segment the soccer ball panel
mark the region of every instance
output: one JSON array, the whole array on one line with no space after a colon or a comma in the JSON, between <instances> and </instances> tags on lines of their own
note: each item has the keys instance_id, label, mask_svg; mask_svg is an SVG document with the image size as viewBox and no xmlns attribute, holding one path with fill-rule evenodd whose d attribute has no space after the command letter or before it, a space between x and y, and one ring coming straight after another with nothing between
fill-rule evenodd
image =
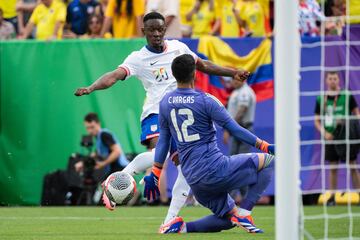
<instances>
[{"instance_id":1,"label":"soccer ball panel","mask_svg":"<svg viewBox=\"0 0 360 240\"><path fill-rule=\"evenodd\" d=\"M130 174L122 172L117 172L112 174L106 179L105 184L105 188L106 194L110 200L118 204L125 204L130 201L133 197L136 190L136 183L132 176Z\"/></svg>"}]
</instances>

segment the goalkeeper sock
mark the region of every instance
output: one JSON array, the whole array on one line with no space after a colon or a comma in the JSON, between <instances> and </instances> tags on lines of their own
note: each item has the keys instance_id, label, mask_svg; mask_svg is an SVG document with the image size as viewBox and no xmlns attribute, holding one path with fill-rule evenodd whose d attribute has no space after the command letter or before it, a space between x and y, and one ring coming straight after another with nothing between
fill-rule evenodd
<instances>
[{"instance_id":1,"label":"goalkeeper sock","mask_svg":"<svg viewBox=\"0 0 360 240\"><path fill-rule=\"evenodd\" d=\"M271 161L269 165L258 172L258 176L257 183L250 185L249 188L246 198L241 201L240 208L250 211L251 211L254 206L259 199L266 188L269 184L273 174L274 168L274 161Z\"/></svg>"},{"instance_id":2,"label":"goalkeeper sock","mask_svg":"<svg viewBox=\"0 0 360 240\"><path fill-rule=\"evenodd\" d=\"M172 219L177 216L181 209L184 205L187 199L188 195L190 191L190 187L187 183L181 171L181 170L180 166L177 167L178 171L178 176L172 190L172 197L168 212L164 222L165 223L169 222Z\"/></svg>"},{"instance_id":3,"label":"goalkeeper sock","mask_svg":"<svg viewBox=\"0 0 360 240\"><path fill-rule=\"evenodd\" d=\"M210 215L195 221L186 223L186 230L188 233L193 232L219 232L223 230L227 230L233 228L234 226L232 223L229 218L225 217L221 218L214 215Z\"/></svg>"},{"instance_id":4,"label":"goalkeeper sock","mask_svg":"<svg viewBox=\"0 0 360 240\"><path fill-rule=\"evenodd\" d=\"M238 208L238 215L242 217L248 216L251 215L251 211L248 210L243 208Z\"/></svg>"},{"instance_id":5,"label":"goalkeeper sock","mask_svg":"<svg viewBox=\"0 0 360 240\"><path fill-rule=\"evenodd\" d=\"M151 152L146 152L138 154L123 170L123 172L125 172L133 176L145 171L149 168L151 168L154 162L155 152L154 148Z\"/></svg>"}]
</instances>

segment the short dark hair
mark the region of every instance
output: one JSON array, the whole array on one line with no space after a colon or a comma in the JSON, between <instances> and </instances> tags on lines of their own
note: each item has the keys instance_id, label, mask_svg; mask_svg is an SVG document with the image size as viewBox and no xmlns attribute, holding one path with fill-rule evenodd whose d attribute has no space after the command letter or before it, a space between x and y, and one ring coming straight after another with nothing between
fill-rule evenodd
<instances>
[{"instance_id":1,"label":"short dark hair","mask_svg":"<svg viewBox=\"0 0 360 240\"><path fill-rule=\"evenodd\" d=\"M173 76L176 78L177 82L182 83L189 83L193 81L195 69L195 60L193 56L189 54L184 54L175 58L172 63L171 67Z\"/></svg>"},{"instance_id":2,"label":"short dark hair","mask_svg":"<svg viewBox=\"0 0 360 240\"><path fill-rule=\"evenodd\" d=\"M165 23L165 19L163 15L157 12L151 12L147 14L146 14L143 19L143 23L144 23L149 20L155 19L159 19L164 21Z\"/></svg>"},{"instance_id":3,"label":"short dark hair","mask_svg":"<svg viewBox=\"0 0 360 240\"><path fill-rule=\"evenodd\" d=\"M84 120L87 122L91 122L95 121L95 122L99 123L99 118L97 114L92 112L90 113L89 113L85 116Z\"/></svg>"},{"instance_id":4,"label":"short dark hair","mask_svg":"<svg viewBox=\"0 0 360 240\"><path fill-rule=\"evenodd\" d=\"M336 71L327 71L325 74L325 78L329 77L327 76L330 75L338 75L340 74Z\"/></svg>"}]
</instances>

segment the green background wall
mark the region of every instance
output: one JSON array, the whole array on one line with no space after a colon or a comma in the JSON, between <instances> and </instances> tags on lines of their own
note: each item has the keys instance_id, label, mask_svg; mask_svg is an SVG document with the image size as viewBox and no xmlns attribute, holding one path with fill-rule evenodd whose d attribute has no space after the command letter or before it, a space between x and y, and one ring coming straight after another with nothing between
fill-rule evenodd
<instances>
[{"instance_id":1,"label":"green background wall","mask_svg":"<svg viewBox=\"0 0 360 240\"><path fill-rule=\"evenodd\" d=\"M28 205L39 204L41 193L43 175L58 168L65 168L68 158L71 153L80 151L80 143L81 135L86 133L83 124L83 118L86 113L93 111L100 114L103 126L115 132L120 141L125 152L140 152L145 149L139 144L140 128L139 119L144 98L144 91L140 82L133 78L123 82L119 82L110 89L96 92L91 95L78 98L73 95L76 88L82 86L87 86L105 72L115 69L125 58L131 52L140 48L145 44L143 39L125 41L101 41L103 40L40 42L31 41L21 42L0 42L0 204L23 204Z\"/></svg>"}]
</instances>

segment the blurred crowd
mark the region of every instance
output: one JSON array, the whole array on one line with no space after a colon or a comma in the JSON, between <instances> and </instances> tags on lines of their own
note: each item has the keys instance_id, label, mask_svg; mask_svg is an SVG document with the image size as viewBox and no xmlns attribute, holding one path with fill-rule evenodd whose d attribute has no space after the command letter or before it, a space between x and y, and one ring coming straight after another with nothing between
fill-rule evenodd
<instances>
[{"instance_id":1,"label":"blurred crowd","mask_svg":"<svg viewBox=\"0 0 360 240\"><path fill-rule=\"evenodd\" d=\"M155 11L162 13L166 17L167 31L167 37L172 38L191 37L196 38L206 35L214 35L224 37L264 37L271 36L274 22L274 0L0 0L0 40L15 39L36 39L43 40L81 38L89 39L98 38L131 38L142 37L141 27L144 14L148 12ZM299 31L303 36L340 35L346 22L345 18L346 12L346 0L299 0ZM360 15L360 4L355 0L349 0L351 10L348 14L356 16ZM360 22L360 18L352 21Z\"/></svg>"}]
</instances>

